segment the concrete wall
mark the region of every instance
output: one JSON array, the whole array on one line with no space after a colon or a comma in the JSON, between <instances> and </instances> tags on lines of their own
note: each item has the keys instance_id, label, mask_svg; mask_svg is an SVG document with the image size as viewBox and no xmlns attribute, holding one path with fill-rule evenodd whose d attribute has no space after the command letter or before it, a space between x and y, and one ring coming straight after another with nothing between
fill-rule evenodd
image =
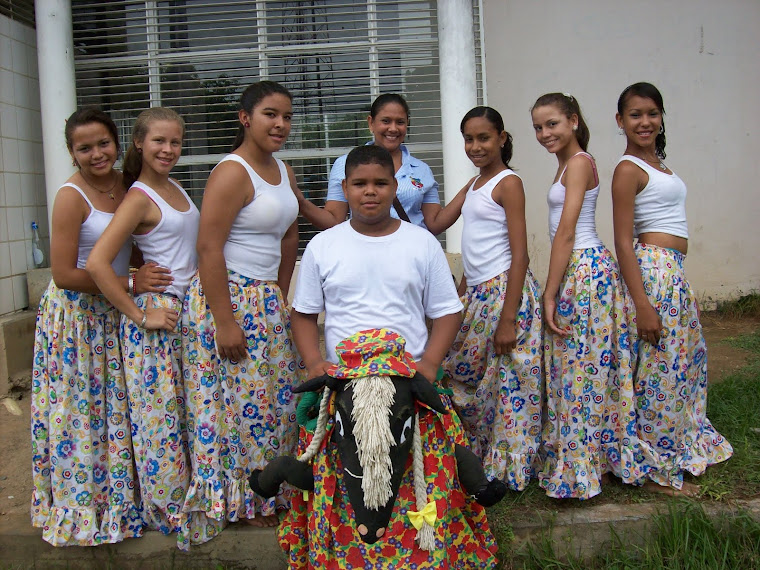
<instances>
[{"instance_id":1,"label":"concrete wall","mask_svg":"<svg viewBox=\"0 0 760 570\"><path fill-rule=\"evenodd\" d=\"M535 141L529 110L539 95L552 91L569 92L578 99L591 132L590 152L597 158L602 186L596 217L602 239L613 250L610 187L612 172L625 147L625 138L618 134L614 117L618 95L626 86L637 81L649 81L659 88L665 100L668 165L683 178L689 189L687 208L690 236L687 274L702 301L726 299L760 288L760 195L760 161L755 157L760 140L760 42L756 33L760 26L760 3L755 0L685 0L663 1L580 0L574 1L483 0L488 103L503 114L507 128L515 138L514 163L526 187L531 265L542 283L545 279L550 249L548 236L546 194L556 171L556 160Z\"/></svg>"},{"instance_id":2,"label":"concrete wall","mask_svg":"<svg viewBox=\"0 0 760 570\"><path fill-rule=\"evenodd\" d=\"M33 267L31 244L31 221L36 220L39 224L42 241L47 242L48 228L43 160L35 29L0 15L0 316L28 306L26 270ZM48 249L46 242L43 246L47 258Z\"/></svg>"}]
</instances>

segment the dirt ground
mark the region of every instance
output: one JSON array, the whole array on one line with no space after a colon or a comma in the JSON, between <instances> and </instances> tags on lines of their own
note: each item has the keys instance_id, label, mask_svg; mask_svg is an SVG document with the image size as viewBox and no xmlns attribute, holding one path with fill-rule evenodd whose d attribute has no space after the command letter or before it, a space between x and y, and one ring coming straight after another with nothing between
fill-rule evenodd
<instances>
[{"instance_id":1,"label":"dirt ground","mask_svg":"<svg viewBox=\"0 0 760 570\"><path fill-rule=\"evenodd\" d=\"M7 399L0 401L0 516L7 514L28 513L32 488L30 434L30 393L25 391L19 399ZM713 313L706 313L701 317L708 348L710 382L719 382L725 375L734 371L744 365L748 356L747 351L733 347L722 341L730 337L734 337L760 329L760 318L729 319Z\"/></svg>"}]
</instances>

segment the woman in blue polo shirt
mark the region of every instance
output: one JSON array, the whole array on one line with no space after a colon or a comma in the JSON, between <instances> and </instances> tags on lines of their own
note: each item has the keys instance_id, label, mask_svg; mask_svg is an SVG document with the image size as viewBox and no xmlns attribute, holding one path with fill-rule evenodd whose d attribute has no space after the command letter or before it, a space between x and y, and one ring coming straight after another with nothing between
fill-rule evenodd
<instances>
[{"instance_id":1,"label":"woman in blue polo shirt","mask_svg":"<svg viewBox=\"0 0 760 570\"><path fill-rule=\"evenodd\" d=\"M376 98L371 107L367 122L374 139L368 143L384 147L392 155L398 183L397 199L391 211L393 217L404 219L437 234L445 230L456 220L456 216L438 216L442 212L438 192L438 185L429 166L424 162L412 156L403 143L406 135L409 122L409 108L405 99L399 94L386 93ZM345 176L346 154L336 159L331 170L325 207L321 208L310 202L297 192L301 214L319 229L326 229L345 221L349 208L341 184Z\"/></svg>"}]
</instances>

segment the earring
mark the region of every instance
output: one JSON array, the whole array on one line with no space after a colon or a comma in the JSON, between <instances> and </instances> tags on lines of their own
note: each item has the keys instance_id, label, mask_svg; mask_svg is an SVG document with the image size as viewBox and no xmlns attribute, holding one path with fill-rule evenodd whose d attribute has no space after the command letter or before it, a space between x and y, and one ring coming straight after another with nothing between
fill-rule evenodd
<instances>
[{"instance_id":1,"label":"earring","mask_svg":"<svg viewBox=\"0 0 760 570\"><path fill-rule=\"evenodd\" d=\"M664 125L661 125L659 132L659 134L663 134L664 132Z\"/></svg>"},{"instance_id":2,"label":"earring","mask_svg":"<svg viewBox=\"0 0 760 570\"><path fill-rule=\"evenodd\" d=\"M245 129L246 128L250 128L250 123L246 121L244 124Z\"/></svg>"},{"instance_id":3,"label":"earring","mask_svg":"<svg viewBox=\"0 0 760 570\"><path fill-rule=\"evenodd\" d=\"M79 167L78 163L77 163L76 159L72 158L72 166Z\"/></svg>"},{"instance_id":4,"label":"earring","mask_svg":"<svg viewBox=\"0 0 760 570\"><path fill-rule=\"evenodd\" d=\"M137 150L138 154L142 154L142 148L138 147L137 146Z\"/></svg>"},{"instance_id":5,"label":"earring","mask_svg":"<svg viewBox=\"0 0 760 570\"><path fill-rule=\"evenodd\" d=\"M618 134L620 135L624 135L624 129L622 127L618 127Z\"/></svg>"},{"instance_id":6,"label":"earring","mask_svg":"<svg viewBox=\"0 0 760 570\"><path fill-rule=\"evenodd\" d=\"M572 130L575 131L579 130L578 129L578 126L577 125L573 125L573 126Z\"/></svg>"}]
</instances>

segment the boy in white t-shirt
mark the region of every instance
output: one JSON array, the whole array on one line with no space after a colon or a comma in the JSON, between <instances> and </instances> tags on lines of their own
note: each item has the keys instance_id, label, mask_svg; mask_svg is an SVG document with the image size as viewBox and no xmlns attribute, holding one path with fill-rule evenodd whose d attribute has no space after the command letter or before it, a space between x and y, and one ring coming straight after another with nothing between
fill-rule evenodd
<instances>
[{"instance_id":1,"label":"boy in white t-shirt","mask_svg":"<svg viewBox=\"0 0 760 570\"><path fill-rule=\"evenodd\" d=\"M291 318L294 340L307 368L309 378L322 375L330 364L337 362L335 347L338 342L362 330L377 328L391 329L406 339L406 351L415 359L417 371L430 381L434 380L441 362L454 339L461 321L462 307L444 254L438 241L426 230L391 217L390 213L397 187L393 159L386 149L373 145L359 147L350 152L346 161L346 178L342 184L352 215L351 219L316 235L308 245L301 261ZM324 310L327 361L320 352L317 317ZM433 321L429 339L425 316Z\"/></svg>"}]
</instances>

